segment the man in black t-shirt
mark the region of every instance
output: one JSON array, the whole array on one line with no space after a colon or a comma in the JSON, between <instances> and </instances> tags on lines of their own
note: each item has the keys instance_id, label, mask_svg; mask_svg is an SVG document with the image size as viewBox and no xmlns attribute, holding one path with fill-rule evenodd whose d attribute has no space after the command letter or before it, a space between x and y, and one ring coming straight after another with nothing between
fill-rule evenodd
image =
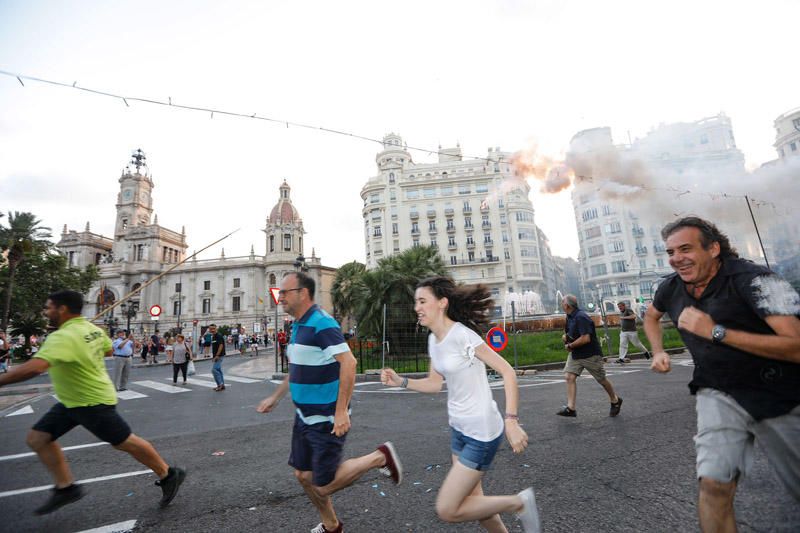
<instances>
[{"instance_id":1,"label":"man in black t-shirt","mask_svg":"<svg viewBox=\"0 0 800 533\"><path fill-rule=\"evenodd\" d=\"M726 236L711 223L697 217L686 217L668 225L661 231L674 272L660 284L645 318L645 330L653 350L652 369L657 372L670 372L670 358L663 348L660 319L666 312L677 326L695 364L689 388L697 397L698 431L695 438L697 473L700 485L698 507L701 529L705 531L735 531L733 503L737 484L752 464L754 440L758 440L782 481L794 498L800 501L800 335L800 296L787 282L767 269L739 258Z\"/></svg>"},{"instance_id":2,"label":"man in black t-shirt","mask_svg":"<svg viewBox=\"0 0 800 533\"><path fill-rule=\"evenodd\" d=\"M225 347L225 337L218 332L216 324L212 324L208 327L211 334L211 351L213 359L212 374L218 387L213 390L218 391L226 390L222 368L222 364L223 358L226 354Z\"/></svg>"},{"instance_id":3,"label":"man in black t-shirt","mask_svg":"<svg viewBox=\"0 0 800 533\"><path fill-rule=\"evenodd\" d=\"M565 348L569 353L564 369L567 391L567 405L556 413L558 416L573 417L577 416L576 406L577 384L577 378L585 368L606 391L611 403L610 416L614 417L619 414L623 398L617 396L611 383L607 378L605 373L601 347L597 337L594 323L587 313L579 309L576 296L569 294L562 299L561 305L566 315L565 333L562 337Z\"/></svg>"},{"instance_id":4,"label":"man in black t-shirt","mask_svg":"<svg viewBox=\"0 0 800 533\"><path fill-rule=\"evenodd\" d=\"M628 344L631 343L642 350L645 354L646 360L651 358L650 353L642 343L638 337L636 322L637 317L633 310L627 306L625 302L619 302L618 307L620 314L620 326L621 324L619 353L617 363L624 364L628 349Z\"/></svg>"}]
</instances>

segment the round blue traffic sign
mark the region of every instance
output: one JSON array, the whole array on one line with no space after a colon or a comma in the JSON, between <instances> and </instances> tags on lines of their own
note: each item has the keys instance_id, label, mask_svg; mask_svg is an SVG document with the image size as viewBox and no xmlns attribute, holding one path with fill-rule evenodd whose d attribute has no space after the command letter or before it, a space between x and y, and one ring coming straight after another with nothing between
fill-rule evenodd
<instances>
[{"instance_id":1,"label":"round blue traffic sign","mask_svg":"<svg viewBox=\"0 0 800 533\"><path fill-rule=\"evenodd\" d=\"M508 337L505 331L500 327L493 327L488 332L486 338L487 343L495 352L499 352L506 348L508 341Z\"/></svg>"}]
</instances>

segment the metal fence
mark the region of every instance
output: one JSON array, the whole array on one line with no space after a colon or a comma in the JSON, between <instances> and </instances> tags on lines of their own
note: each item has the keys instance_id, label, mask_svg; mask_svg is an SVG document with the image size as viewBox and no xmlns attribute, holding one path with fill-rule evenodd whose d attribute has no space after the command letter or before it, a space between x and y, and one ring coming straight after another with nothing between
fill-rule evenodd
<instances>
[{"instance_id":1,"label":"metal fence","mask_svg":"<svg viewBox=\"0 0 800 533\"><path fill-rule=\"evenodd\" d=\"M429 358L427 352L427 344L428 330L417 325L417 318L412 305L393 305L384 307L383 316L383 329L381 337L363 337L357 336L348 340L351 349L358 362L358 372L363 373L368 370L380 369L384 367L389 367L402 372L427 372L429 367Z\"/></svg>"}]
</instances>

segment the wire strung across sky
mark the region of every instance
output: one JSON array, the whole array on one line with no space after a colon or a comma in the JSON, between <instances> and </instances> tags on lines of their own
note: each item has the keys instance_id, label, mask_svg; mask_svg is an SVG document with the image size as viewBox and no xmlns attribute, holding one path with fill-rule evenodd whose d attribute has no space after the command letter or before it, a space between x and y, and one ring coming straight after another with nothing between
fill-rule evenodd
<instances>
[{"instance_id":1,"label":"wire strung across sky","mask_svg":"<svg viewBox=\"0 0 800 533\"><path fill-rule=\"evenodd\" d=\"M61 87L74 89L92 94L121 100L126 107L130 107L129 102L136 102L207 113L213 118L215 114L240 118L252 119L293 127L318 131L330 134L339 135L384 145L383 140L351 132L260 115L256 113L245 113L213 108L174 103L169 96L166 101L132 96L125 96L106 91L79 86L76 81L71 84L0 70L1 75L16 78L21 85L25 87L23 80ZM671 187L665 188L637 185L642 190L675 193L677 198L685 194L700 194L708 196L713 200L720 198L748 200L757 206L770 206L777 211L777 207L774 202L755 199L751 196L721 193L686 190ZM482 156L462 155L463 158L495 164L500 162L512 163L499 153L497 159ZM404 149L426 153L430 155L452 155L447 151L404 145ZM594 176L576 176L580 179L595 182ZM595 189L602 192L602 183Z\"/></svg>"}]
</instances>

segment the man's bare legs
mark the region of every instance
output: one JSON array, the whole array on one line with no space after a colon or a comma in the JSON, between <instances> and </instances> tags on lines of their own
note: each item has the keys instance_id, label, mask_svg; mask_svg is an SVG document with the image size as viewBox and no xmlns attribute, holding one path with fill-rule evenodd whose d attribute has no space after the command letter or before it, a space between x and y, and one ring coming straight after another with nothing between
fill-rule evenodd
<instances>
[{"instance_id":1,"label":"man's bare legs","mask_svg":"<svg viewBox=\"0 0 800 533\"><path fill-rule=\"evenodd\" d=\"M602 381L598 380L598 383L604 388L608 395L611 403L617 403L619 399L615 392L615 391L610 381L606 377Z\"/></svg>"},{"instance_id":2,"label":"man's bare legs","mask_svg":"<svg viewBox=\"0 0 800 533\"><path fill-rule=\"evenodd\" d=\"M169 468L167 464L154 448L151 443L133 434L131 434L124 442L114 447L129 454L138 461L152 470L161 480L167 476Z\"/></svg>"},{"instance_id":3,"label":"man's bare legs","mask_svg":"<svg viewBox=\"0 0 800 533\"><path fill-rule=\"evenodd\" d=\"M322 496L312 482L312 472L295 470L295 476L298 480L312 503L317 509L320 515L322 521L326 529L331 530L335 530L338 525L338 519L334 510L330 496Z\"/></svg>"},{"instance_id":4,"label":"man's bare legs","mask_svg":"<svg viewBox=\"0 0 800 533\"><path fill-rule=\"evenodd\" d=\"M74 479L68 464L61 448L58 443L52 440L52 436L48 433L31 429L28 433L26 440L27 445L37 454L40 460L50 472L54 479L56 488L61 489L69 486L73 483Z\"/></svg>"},{"instance_id":5,"label":"man's bare legs","mask_svg":"<svg viewBox=\"0 0 800 533\"><path fill-rule=\"evenodd\" d=\"M576 374L569 372L565 372L564 376L565 376L567 391L567 407L570 409L575 410L576 401L577 389L576 381L578 376Z\"/></svg>"},{"instance_id":6,"label":"man's bare legs","mask_svg":"<svg viewBox=\"0 0 800 533\"><path fill-rule=\"evenodd\" d=\"M736 485L735 481L725 483L706 478L700 478L699 485L698 512L701 529L703 533L736 533L734 506L734 500Z\"/></svg>"}]
</instances>

